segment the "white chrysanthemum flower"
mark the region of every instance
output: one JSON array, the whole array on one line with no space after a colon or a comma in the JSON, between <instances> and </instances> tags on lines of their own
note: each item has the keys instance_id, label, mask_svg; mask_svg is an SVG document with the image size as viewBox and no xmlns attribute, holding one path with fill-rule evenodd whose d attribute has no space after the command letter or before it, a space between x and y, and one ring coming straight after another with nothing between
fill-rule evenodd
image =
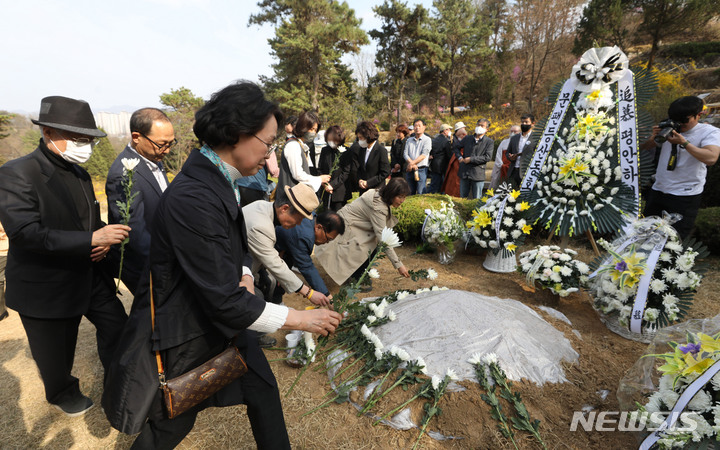
<instances>
[{"instance_id":1,"label":"white chrysanthemum flower","mask_svg":"<svg viewBox=\"0 0 720 450\"><path fill-rule=\"evenodd\" d=\"M563 266L560 271L560 273L564 276L570 276L572 273L572 269L568 267L564 266Z\"/></svg>"},{"instance_id":2,"label":"white chrysanthemum flower","mask_svg":"<svg viewBox=\"0 0 720 450\"><path fill-rule=\"evenodd\" d=\"M499 234L498 232L498 238L499 236L500 240L504 240L507 239L508 233L504 230L500 230Z\"/></svg>"},{"instance_id":3,"label":"white chrysanthemum flower","mask_svg":"<svg viewBox=\"0 0 720 450\"><path fill-rule=\"evenodd\" d=\"M381 236L381 240L388 248L392 248L399 247L402 243L397 235L392 229L385 227L382 231Z\"/></svg>"},{"instance_id":4,"label":"white chrysanthemum flower","mask_svg":"<svg viewBox=\"0 0 720 450\"><path fill-rule=\"evenodd\" d=\"M488 230L483 230L482 235L487 238L488 236L489 238L490 234Z\"/></svg>"},{"instance_id":5,"label":"white chrysanthemum flower","mask_svg":"<svg viewBox=\"0 0 720 450\"><path fill-rule=\"evenodd\" d=\"M456 373L453 369L449 368L446 371L445 377L453 381L457 381L458 379L458 377Z\"/></svg>"},{"instance_id":6,"label":"white chrysanthemum flower","mask_svg":"<svg viewBox=\"0 0 720 450\"><path fill-rule=\"evenodd\" d=\"M654 308L647 308L644 313L643 319L648 322L654 322L656 321L658 317L660 312L658 309Z\"/></svg>"},{"instance_id":7,"label":"white chrysanthemum flower","mask_svg":"<svg viewBox=\"0 0 720 450\"><path fill-rule=\"evenodd\" d=\"M126 171L130 171L134 170L137 165L140 161L140 159L138 158L122 158L121 161L123 167Z\"/></svg>"},{"instance_id":8,"label":"white chrysanthemum flower","mask_svg":"<svg viewBox=\"0 0 720 450\"><path fill-rule=\"evenodd\" d=\"M601 195L604 189L602 186L599 186L595 188L595 192L597 195Z\"/></svg>"},{"instance_id":9,"label":"white chrysanthemum flower","mask_svg":"<svg viewBox=\"0 0 720 450\"><path fill-rule=\"evenodd\" d=\"M362 335L368 338L369 338L372 333L367 326L368 325L363 324L360 330Z\"/></svg>"},{"instance_id":10,"label":"white chrysanthemum flower","mask_svg":"<svg viewBox=\"0 0 720 450\"><path fill-rule=\"evenodd\" d=\"M663 280L661 279L653 279L650 284L650 288L654 293L659 294L666 290L667 286Z\"/></svg>"},{"instance_id":11,"label":"white chrysanthemum flower","mask_svg":"<svg viewBox=\"0 0 720 450\"><path fill-rule=\"evenodd\" d=\"M571 260L572 258L572 256L568 254L564 253L565 254L561 254L559 258L561 260L559 261L567 262Z\"/></svg>"},{"instance_id":12,"label":"white chrysanthemum flower","mask_svg":"<svg viewBox=\"0 0 720 450\"><path fill-rule=\"evenodd\" d=\"M427 374L427 372L426 363L422 357L418 357L416 360L416 364L420 369L421 373L426 374Z\"/></svg>"},{"instance_id":13,"label":"white chrysanthemum flower","mask_svg":"<svg viewBox=\"0 0 720 450\"><path fill-rule=\"evenodd\" d=\"M400 347L397 351L396 355L403 361L408 361L410 360L410 356L408 352L401 348Z\"/></svg>"},{"instance_id":14,"label":"white chrysanthemum flower","mask_svg":"<svg viewBox=\"0 0 720 450\"><path fill-rule=\"evenodd\" d=\"M659 259L661 260L659 261L669 262L671 259L671 254L667 252L663 251L660 255Z\"/></svg>"},{"instance_id":15,"label":"white chrysanthemum flower","mask_svg":"<svg viewBox=\"0 0 720 450\"><path fill-rule=\"evenodd\" d=\"M497 241L493 240L491 241L489 241L488 245L489 247L494 249L499 247Z\"/></svg>"},{"instance_id":16,"label":"white chrysanthemum flower","mask_svg":"<svg viewBox=\"0 0 720 450\"><path fill-rule=\"evenodd\" d=\"M475 353L471 355L471 357L466 361L469 363L473 365L476 365L482 362L482 355L479 353Z\"/></svg>"},{"instance_id":17,"label":"white chrysanthemum flower","mask_svg":"<svg viewBox=\"0 0 720 450\"><path fill-rule=\"evenodd\" d=\"M507 217L503 219L503 224L508 227L512 227L514 223L513 219L509 217Z\"/></svg>"},{"instance_id":18,"label":"white chrysanthemum flower","mask_svg":"<svg viewBox=\"0 0 720 450\"><path fill-rule=\"evenodd\" d=\"M433 388L433 390L436 390L437 391L439 387L442 380L439 376L435 375L433 375L431 379L431 384Z\"/></svg>"},{"instance_id":19,"label":"white chrysanthemum flower","mask_svg":"<svg viewBox=\"0 0 720 450\"><path fill-rule=\"evenodd\" d=\"M303 334L303 336L307 350L308 354L310 354L314 353L315 349L315 343L312 336L312 333L305 331Z\"/></svg>"},{"instance_id":20,"label":"white chrysanthemum flower","mask_svg":"<svg viewBox=\"0 0 720 450\"><path fill-rule=\"evenodd\" d=\"M589 266L585 263L580 261L576 261L576 267L581 274L585 274L589 272Z\"/></svg>"},{"instance_id":21,"label":"white chrysanthemum flower","mask_svg":"<svg viewBox=\"0 0 720 450\"><path fill-rule=\"evenodd\" d=\"M395 321L397 317L395 312L391 310L388 310L387 315L389 321Z\"/></svg>"},{"instance_id":22,"label":"white chrysanthemum flower","mask_svg":"<svg viewBox=\"0 0 720 450\"><path fill-rule=\"evenodd\" d=\"M380 275L377 269L373 268L368 271L368 276L373 279L377 279L381 276Z\"/></svg>"},{"instance_id":23,"label":"white chrysanthemum flower","mask_svg":"<svg viewBox=\"0 0 720 450\"><path fill-rule=\"evenodd\" d=\"M377 304L373 303L370 303L367 308L374 312L376 312L378 307Z\"/></svg>"},{"instance_id":24,"label":"white chrysanthemum flower","mask_svg":"<svg viewBox=\"0 0 720 450\"><path fill-rule=\"evenodd\" d=\"M489 365L494 363L497 364L498 362L498 358L496 354L494 353L489 353L482 356L481 361L485 364Z\"/></svg>"},{"instance_id":25,"label":"white chrysanthemum flower","mask_svg":"<svg viewBox=\"0 0 720 450\"><path fill-rule=\"evenodd\" d=\"M712 406L713 402L712 398L706 391L701 389L692 399L687 406L690 410L702 412L708 411Z\"/></svg>"},{"instance_id":26,"label":"white chrysanthemum flower","mask_svg":"<svg viewBox=\"0 0 720 450\"><path fill-rule=\"evenodd\" d=\"M645 406L646 410L651 413L660 411L662 407L661 400L659 393L660 392L656 392L649 397L648 402Z\"/></svg>"},{"instance_id":27,"label":"white chrysanthemum flower","mask_svg":"<svg viewBox=\"0 0 720 450\"><path fill-rule=\"evenodd\" d=\"M370 324L374 323L377 319L377 317L373 315L368 315L367 318L368 323Z\"/></svg>"},{"instance_id":28,"label":"white chrysanthemum flower","mask_svg":"<svg viewBox=\"0 0 720 450\"><path fill-rule=\"evenodd\" d=\"M397 300L402 300L410 295L409 292L405 291L402 291L397 294Z\"/></svg>"},{"instance_id":29,"label":"white chrysanthemum flower","mask_svg":"<svg viewBox=\"0 0 720 450\"><path fill-rule=\"evenodd\" d=\"M377 360L379 360L383 358L383 353L381 349L376 348L374 352L374 355Z\"/></svg>"},{"instance_id":30,"label":"white chrysanthemum flower","mask_svg":"<svg viewBox=\"0 0 720 450\"><path fill-rule=\"evenodd\" d=\"M427 278L430 280L435 280L438 276L438 274L434 269L430 268L426 271L428 272Z\"/></svg>"}]
</instances>

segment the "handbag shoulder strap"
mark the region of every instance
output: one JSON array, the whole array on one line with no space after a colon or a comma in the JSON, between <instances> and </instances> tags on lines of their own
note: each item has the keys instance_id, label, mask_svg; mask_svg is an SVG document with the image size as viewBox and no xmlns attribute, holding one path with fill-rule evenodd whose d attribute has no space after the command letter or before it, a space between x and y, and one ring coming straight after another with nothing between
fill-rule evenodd
<instances>
[{"instance_id":1,"label":"handbag shoulder strap","mask_svg":"<svg viewBox=\"0 0 720 450\"><path fill-rule=\"evenodd\" d=\"M155 352L158 369L158 376L161 387L166 384L164 369L159 349L155 351ZM152 273L150 271L150 294L151 316L152 330L155 331L155 312L154 297L153 288Z\"/></svg>"}]
</instances>

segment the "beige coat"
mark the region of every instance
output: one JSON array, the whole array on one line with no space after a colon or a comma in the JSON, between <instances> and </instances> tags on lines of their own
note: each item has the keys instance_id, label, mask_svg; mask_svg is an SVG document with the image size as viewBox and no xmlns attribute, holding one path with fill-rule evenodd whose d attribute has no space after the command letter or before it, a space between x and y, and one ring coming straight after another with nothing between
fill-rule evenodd
<instances>
[{"instance_id":1,"label":"beige coat","mask_svg":"<svg viewBox=\"0 0 720 450\"><path fill-rule=\"evenodd\" d=\"M252 272L256 277L259 270L263 267L276 278L286 292L295 292L303 287L303 282L296 276L283 260L275 248L276 238L274 221L275 215L274 204L268 201L258 200L242 208L246 229L248 246L253 258Z\"/></svg>"},{"instance_id":2,"label":"beige coat","mask_svg":"<svg viewBox=\"0 0 720 450\"><path fill-rule=\"evenodd\" d=\"M356 200L339 210L338 214L344 219L346 227L345 233L326 245L316 247L315 256L328 274L337 284L341 285L368 259L369 253L375 249L380 241L383 228L391 228L399 222L392 214L389 206L385 204L375 189L370 189ZM396 269L403 265L393 249L388 249L386 255Z\"/></svg>"}]
</instances>

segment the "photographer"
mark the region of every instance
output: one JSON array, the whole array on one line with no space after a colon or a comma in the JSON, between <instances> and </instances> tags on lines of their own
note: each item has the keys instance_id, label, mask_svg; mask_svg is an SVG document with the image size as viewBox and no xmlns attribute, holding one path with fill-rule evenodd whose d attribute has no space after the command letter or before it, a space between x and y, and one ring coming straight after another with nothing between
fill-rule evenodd
<instances>
[{"instance_id":1,"label":"photographer","mask_svg":"<svg viewBox=\"0 0 720 450\"><path fill-rule=\"evenodd\" d=\"M690 235L699 209L708 166L715 164L720 154L720 129L708 124L697 123L703 108L703 100L694 96L686 96L673 101L668 108L669 119L654 127L651 138L641 147L646 150L656 148L657 167L654 184L650 190L644 212L644 216L659 215L664 211L681 214L683 219L673 225L683 240Z\"/></svg>"}]
</instances>

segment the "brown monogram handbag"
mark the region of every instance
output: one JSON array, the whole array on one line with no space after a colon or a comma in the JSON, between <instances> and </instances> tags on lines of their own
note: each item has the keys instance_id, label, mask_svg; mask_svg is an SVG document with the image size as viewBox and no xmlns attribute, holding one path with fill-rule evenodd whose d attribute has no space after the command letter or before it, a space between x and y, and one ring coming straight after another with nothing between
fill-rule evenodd
<instances>
[{"instance_id":1,"label":"brown monogram handbag","mask_svg":"<svg viewBox=\"0 0 720 450\"><path fill-rule=\"evenodd\" d=\"M173 419L206 399L247 372L247 366L242 356L236 346L231 344L228 348L212 359L182 375L166 381L160 352L156 350L156 356L160 386L163 392L164 403L168 418ZM152 282L152 275L150 275L150 287L151 315L153 330L155 326L155 312Z\"/></svg>"}]
</instances>

